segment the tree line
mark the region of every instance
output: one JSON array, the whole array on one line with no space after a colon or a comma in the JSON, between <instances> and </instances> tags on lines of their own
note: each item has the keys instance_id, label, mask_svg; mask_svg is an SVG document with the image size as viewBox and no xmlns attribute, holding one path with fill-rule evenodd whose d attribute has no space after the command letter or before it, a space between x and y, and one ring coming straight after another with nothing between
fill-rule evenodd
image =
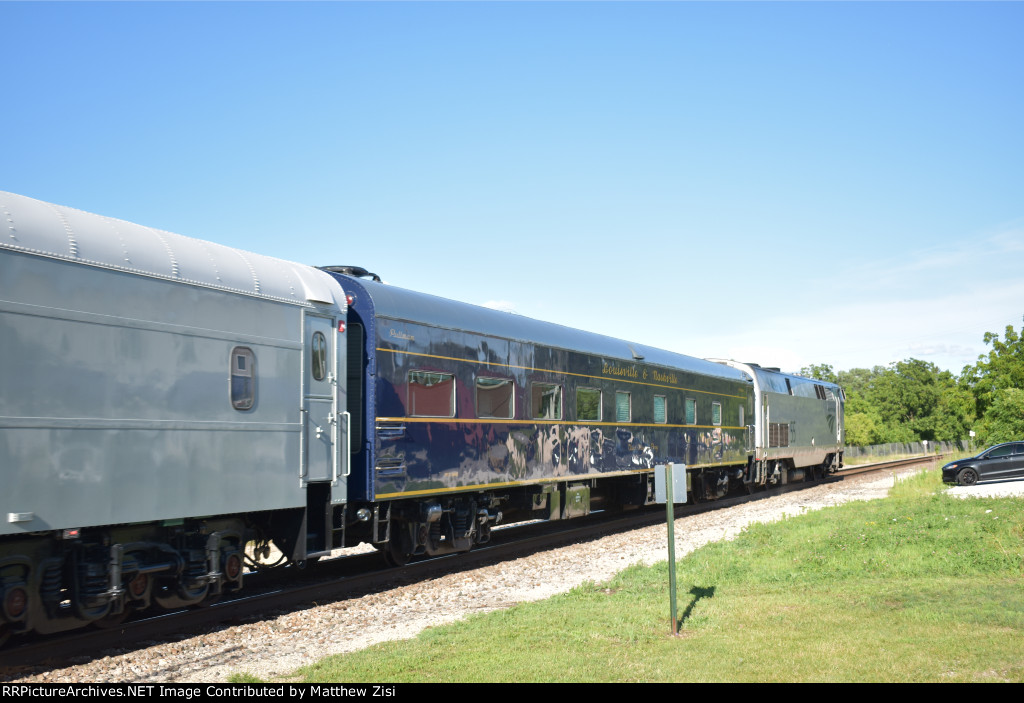
<instances>
[{"instance_id":1,"label":"tree line","mask_svg":"<svg viewBox=\"0 0 1024 703\"><path fill-rule=\"evenodd\" d=\"M967 440L972 429L975 433L974 444L984 445L1013 440L1024 440L1024 327L1018 332L1009 324L1001 340L998 333L985 332L984 343L992 348L972 366L965 366L960 375L940 369L933 363L914 358L868 369L859 368L837 372L828 364L814 365L801 369L802 375L834 382L843 387L846 395L845 427L847 444L857 446L895 442Z\"/></svg>"}]
</instances>

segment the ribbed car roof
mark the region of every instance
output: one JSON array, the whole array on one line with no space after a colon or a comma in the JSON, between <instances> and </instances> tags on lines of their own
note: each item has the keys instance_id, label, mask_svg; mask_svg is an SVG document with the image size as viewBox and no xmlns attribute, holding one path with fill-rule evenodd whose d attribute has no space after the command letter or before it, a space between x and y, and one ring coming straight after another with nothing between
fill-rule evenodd
<instances>
[{"instance_id":1,"label":"ribbed car roof","mask_svg":"<svg viewBox=\"0 0 1024 703\"><path fill-rule=\"evenodd\" d=\"M11 193L0 191L0 212L4 218L0 248L70 261L304 305L310 301L328 303L344 307L344 294L333 277L313 267L282 260L78 210Z\"/></svg>"}]
</instances>

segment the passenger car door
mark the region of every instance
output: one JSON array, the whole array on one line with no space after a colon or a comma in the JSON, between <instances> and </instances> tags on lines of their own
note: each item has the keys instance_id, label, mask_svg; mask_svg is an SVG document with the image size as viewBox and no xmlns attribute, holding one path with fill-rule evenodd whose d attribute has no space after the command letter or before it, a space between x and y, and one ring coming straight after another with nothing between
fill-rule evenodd
<instances>
[{"instance_id":1,"label":"passenger car door","mask_svg":"<svg viewBox=\"0 0 1024 703\"><path fill-rule=\"evenodd\" d=\"M334 319L307 313L305 319L305 343L304 394L303 413L305 422L304 435L304 468L303 480L307 482L336 480L338 475L338 433L339 423L336 392L338 376Z\"/></svg>"}]
</instances>

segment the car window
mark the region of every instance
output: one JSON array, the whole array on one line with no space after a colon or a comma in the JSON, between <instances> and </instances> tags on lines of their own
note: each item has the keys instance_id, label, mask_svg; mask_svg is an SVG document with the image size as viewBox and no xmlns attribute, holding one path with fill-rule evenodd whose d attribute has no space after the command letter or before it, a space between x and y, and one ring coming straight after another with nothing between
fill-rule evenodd
<instances>
[{"instance_id":1,"label":"car window","mask_svg":"<svg viewBox=\"0 0 1024 703\"><path fill-rule=\"evenodd\" d=\"M1005 445L992 449L989 453L986 458L997 458L1011 455L1013 452L1013 445Z\"/></svg>"},{"instance_id":2,"label":"car window","mask_svg":"<svg viewBox=\"0 0 1024 703\"><path fill-rule=\"evenodd\" d=\"M1024 454L1024 443L1015 443L1014 446L1014 453L1017 454Z\"/></svg>"}]
</instances>

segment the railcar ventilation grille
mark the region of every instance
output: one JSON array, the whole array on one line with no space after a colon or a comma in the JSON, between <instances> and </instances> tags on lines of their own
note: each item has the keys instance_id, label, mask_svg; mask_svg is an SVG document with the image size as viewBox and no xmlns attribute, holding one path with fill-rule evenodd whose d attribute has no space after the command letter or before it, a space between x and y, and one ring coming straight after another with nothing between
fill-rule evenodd
<instances>
[{"instance_id":1,"label":"railcar ventilation grille","mask_svg":"<svg viewBox=\"0 0 1024 703\"><path fill-rule=\"evenodd\" d=\"M789 423L769 423L769 447L789 447Z\"/></svg>"}]
</instances>

